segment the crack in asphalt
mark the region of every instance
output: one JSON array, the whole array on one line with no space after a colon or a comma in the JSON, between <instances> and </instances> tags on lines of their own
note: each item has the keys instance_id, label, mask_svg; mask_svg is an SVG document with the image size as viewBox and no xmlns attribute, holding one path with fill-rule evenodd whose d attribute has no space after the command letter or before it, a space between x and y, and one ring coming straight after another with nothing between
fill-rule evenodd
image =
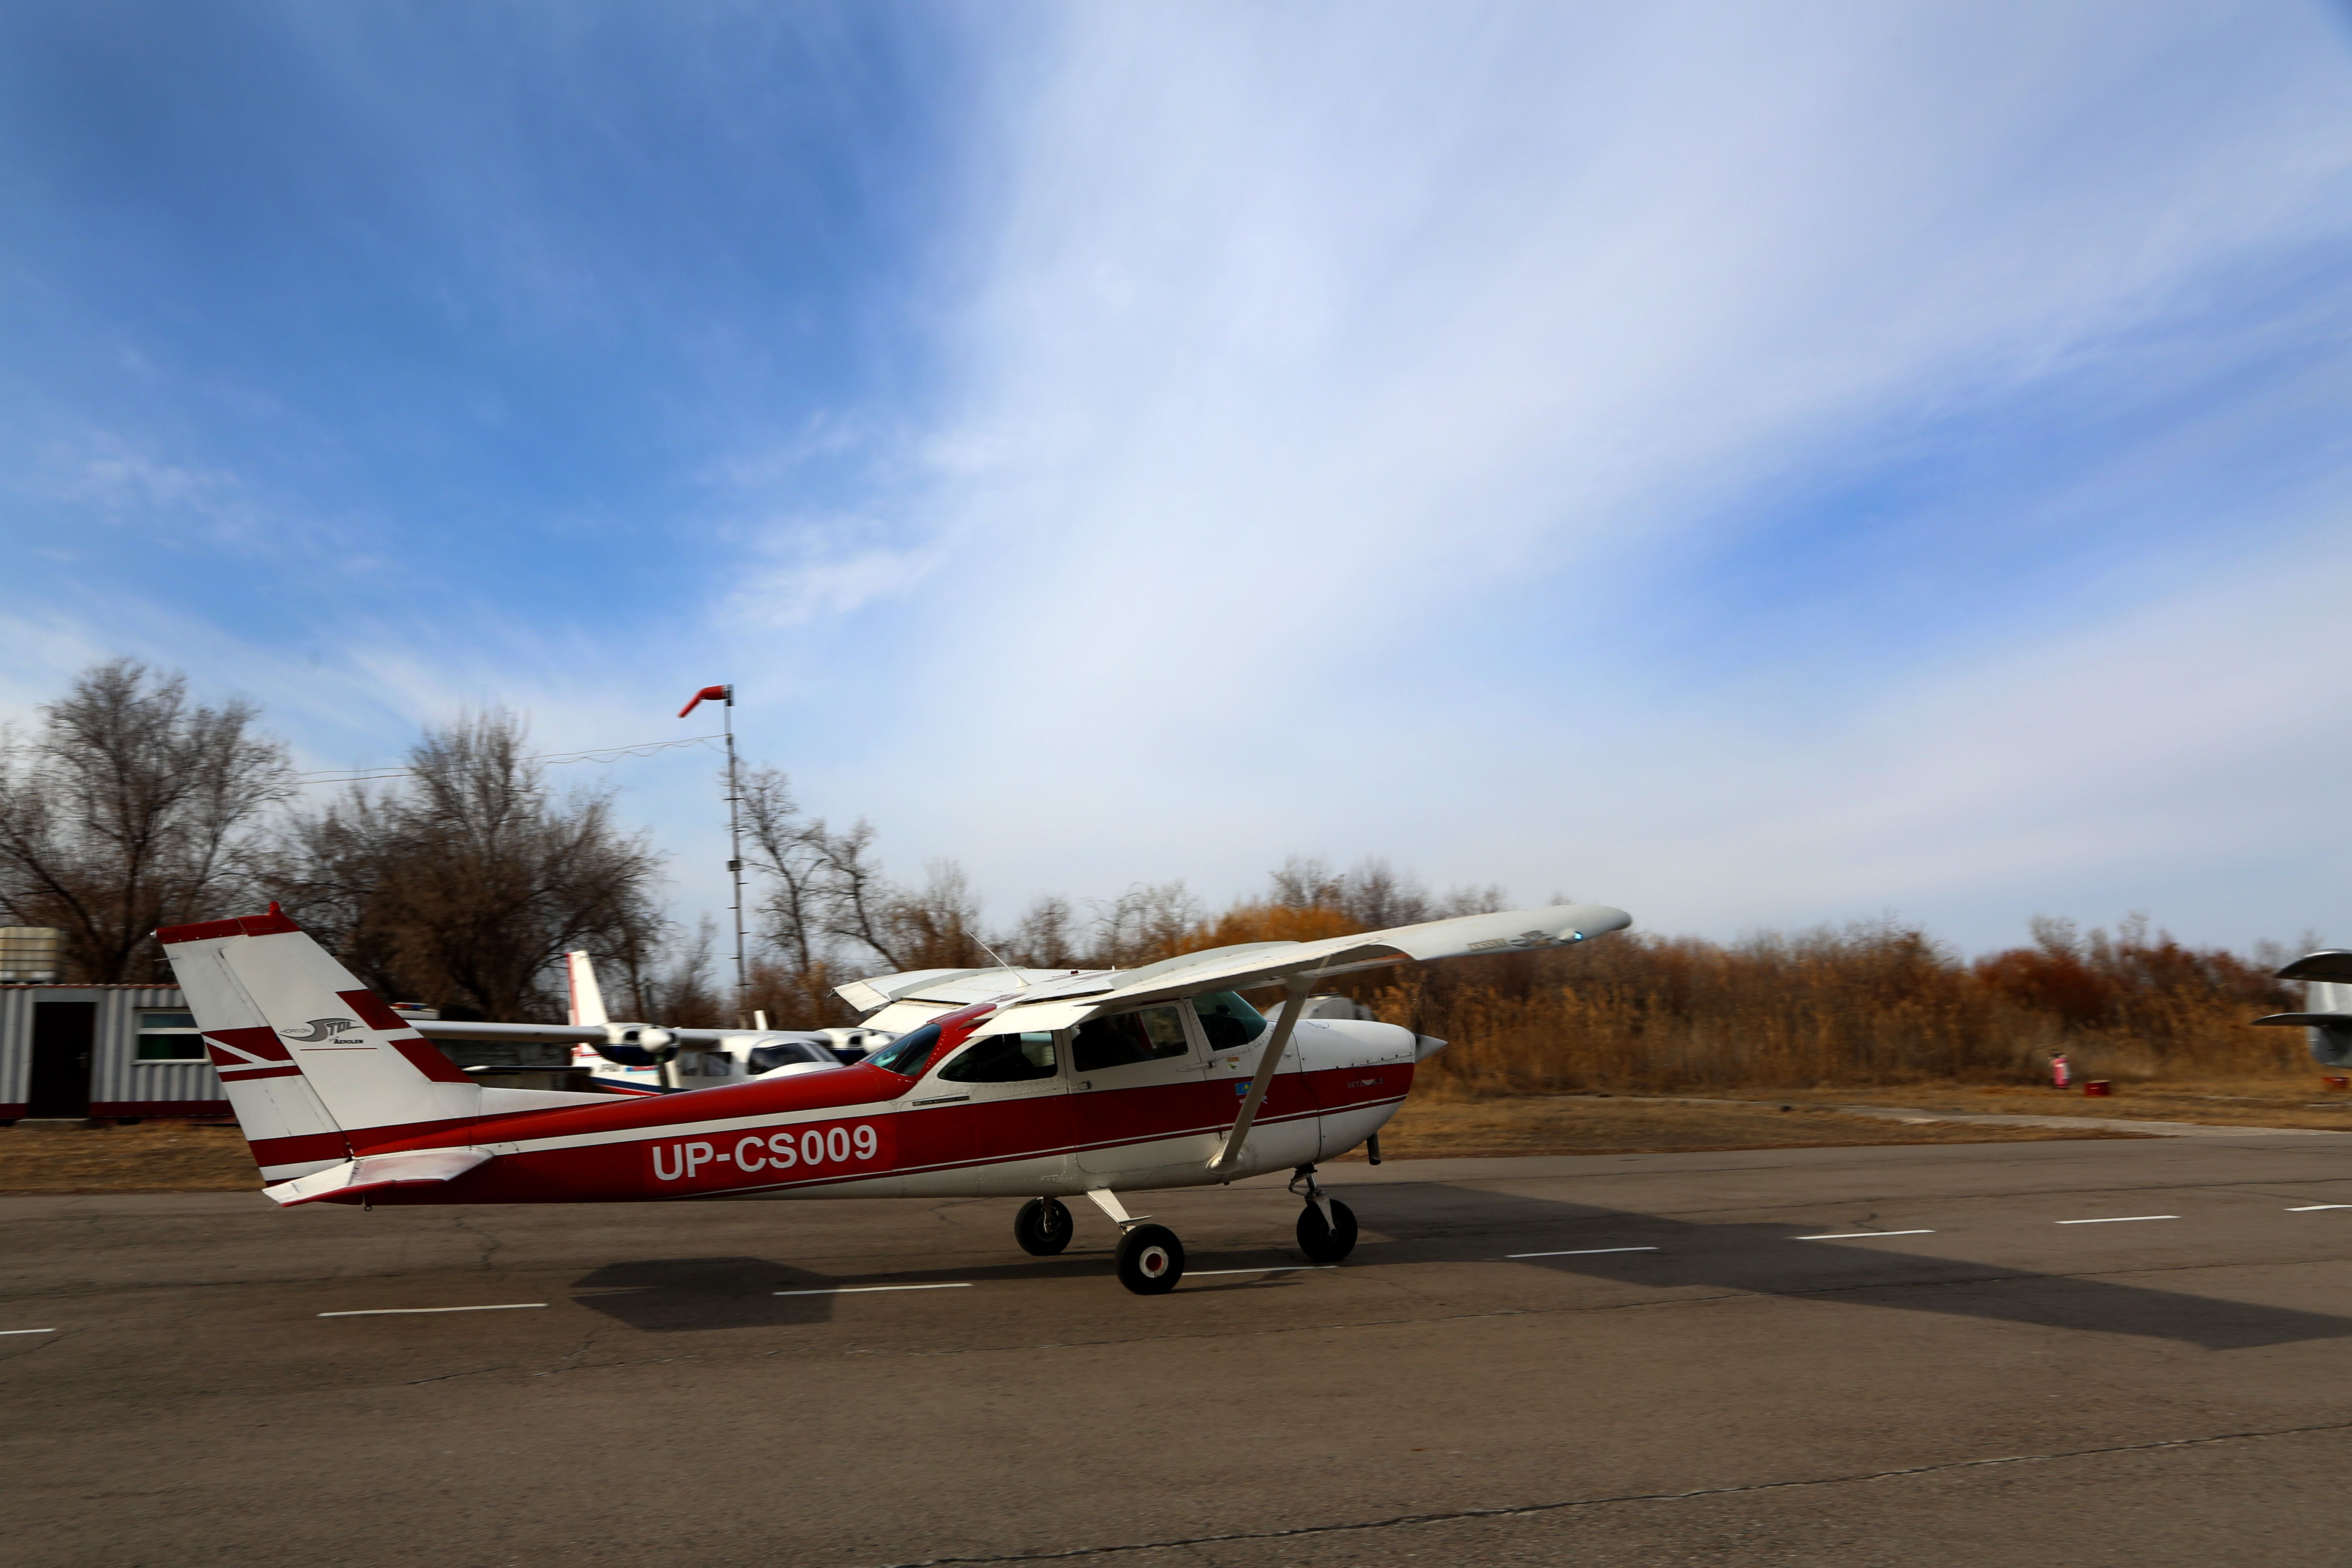
<instances>
[{"instance_id":1,"label":"crack in asphalt","mask_svg":"<svg viewBox=\"0 0 2352 1568\"><path fill-rule=\"evenodd\" d=\"M1630 1503L1679 1501L1805 1489L1836 1487L2007 1466L2202 1447L2304 1435L2352 1431L2352 1422L2337 1422L2041 1453L1950 1461L1870 1472L1668 1491L1626 1493L1499 1507L1427 1511L1364 1521L1180 1537L1039 1552L975 1556L942 1556L890 1563L886 1568L929 1568L1045 1562L1228 1543L1291 1539L1486 1519L1505 1519Z\"/></svg>"},{"instance_id":2,"label":"crack in asphalt","mask_svg":"<svg viewBox=\"0 0 2352 1568\"><path fill-rule=\"evenodd\" d=\"M405 1386L418 1386L446 1381L449 1381L511 1370L502 1365L407 1381Z\"/></svg>"},{"instance_id":3,"label":"crack in asphalt","mask_svg":"<svg viewBox=\"0 0 2352 1568\"><path fill-rule=\"evenodd\" d=\"M482 1249L474 1265L476 1268L485 1270L491 1268L493 1257L506 1246L503 1240L488 1231L476 1228L470 1215L461 1214L453 1217L452 1227L473 1237L482 1245Z\"/></svg>"}]
</instances>

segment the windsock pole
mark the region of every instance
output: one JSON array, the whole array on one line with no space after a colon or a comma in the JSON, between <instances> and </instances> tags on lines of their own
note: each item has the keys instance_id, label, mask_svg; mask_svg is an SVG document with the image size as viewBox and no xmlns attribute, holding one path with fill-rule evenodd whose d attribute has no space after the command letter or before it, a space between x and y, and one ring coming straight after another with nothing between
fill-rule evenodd
<instances>
[{"instance_id":1,"label":"windsock pole","mask_svg":"<svg viewBox=\"0 0 2352 1568\"><path fill-rule=\"evenodd\" d=\"M688 715L698 704L707 700L723 703L728 775L730 856L728 865L731 879L736 980L737 1027L749 1026L746 1007L748 994L742 891L742 865L740 833L740 789L737 750L732 731L733 693L731 684L703 687L679 711L680 719Z\"/></svg>"}]
</instances>

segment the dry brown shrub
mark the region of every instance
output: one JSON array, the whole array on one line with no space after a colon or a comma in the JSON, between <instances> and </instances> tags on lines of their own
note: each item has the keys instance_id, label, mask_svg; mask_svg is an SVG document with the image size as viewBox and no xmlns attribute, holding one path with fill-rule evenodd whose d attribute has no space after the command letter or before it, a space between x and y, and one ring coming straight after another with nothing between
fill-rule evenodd
<instances>
[{"instance_id":1,"label":"dry brown shrub","mask_svg":"<svg viewBox=\"0 0 2352 1568\"><path fill-rule=\"evenodd\" d=\"M1380 1017L1452 1042L1423 1071L1423 1083L1438 1098L1589 1090L1685 1093L1733 1089L2031 1079L2046 1076L2050 1053L2066 1052L2077 1075L2131 1079L2275 1072L2300 1061L2301 1039L2294 1031L2249 1026L2251 1017L2294 1006L2296 999L2256 964L2226 952L2192 951L2134 927L2078 940L2056 922L2037 922L2039 947L1966 963L1920 931L1885 922L1728 943L1628 933L1574 948L1359 976L1339 984L1369 1003ZM1215 932L1226 942L1273 938L1224 932L1260 927L1240 921Z\"/></svg>"}]
</instances>

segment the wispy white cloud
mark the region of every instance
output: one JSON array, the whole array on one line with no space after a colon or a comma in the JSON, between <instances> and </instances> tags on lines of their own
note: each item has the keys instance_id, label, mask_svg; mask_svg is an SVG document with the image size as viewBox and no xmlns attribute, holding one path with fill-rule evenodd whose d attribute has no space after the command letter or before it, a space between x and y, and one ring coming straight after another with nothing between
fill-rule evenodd
<instances>
[{"instance_id":1,"label":"wispy white cloud","mask_svg":"<svg viewBox=\"0 0 2352 1568\"><path fill-rule=\"evenodd\" d=\"M952 752L953 773L891 765L879 796L924 853L966 851L990 887L1102 885L1178 870L1235 888L1288 848L1381 849L1437 877L1551 883L1639 904L1647 888L1693 924L1752 918L1756 889L1792 888L1785 856L1706 837L1708 878L1677 877L1689 811L1727 809L1710 774L1783 801L1769 838L1811 846L1805 913L1902 905L1958 914L1965 889L1914 855L1878 848L1842 788L1868 747L1854 715L1948 702L1945 683L2063 641L1989 596L1976 624L1938 646L1886 632L1823 689L1772 703L1772 726L1727 729L1718 702L1748 682L1812 676L1800 651L1757 646L1720 679L1631 664L1645 620L1669 619L1761 513L1856 577L1799 586L1835 617L1881 574L1937 577L1936 536L1874 562L1805 506L1944 419L1940 440L2015 442L2000 422L2037 397L2144 397L2147 334L2187 336L2168 372L2190 378L2249 353L2237 291L2273 288L2263 269L2344 239L2352 132L2334 110L2345 67L2320 17L2297 40L2275 11L2126 6L1966 17L1930 7L1568 11L1537 8L1071 10L1051 45L1004 62L969 245L986 263L968 311L947 429L987 432L985 458L945 478L911 516L951 553L903 653L910 742L887 760ZM1955 855L2022 900L2048 862L2037 844L2105 808L2070 787L2066 748L1998 724L1975 733L2004 767L1874 773L1905 823L1905 790L1969 826ZM2009 513L2039 508L2057 531L2122 527L2049 493L2124 477L2165 430L2104 432L2046 474L1985 489L1981 576L2028 568L2044 551ZM2184 585L2158 572L2130 594L2083 593L2074 612L2122 625ZM2151 514L2129 547L2136 561L2176 551L2181 519ZM2197 776L2278 804L2252 763ZM1604 845L1634 847L1604 888L1579 872ZM2214 649L2231 681L2253 679L2260 643ZM1066 754L1036 762L1034 727L1066 722ZM2300 526L2267 513L2236 520L2260 535ZM2242 483L2221 449L2201 480ZM1580 776L1642 780L1630 793L1579 784Z\"/></svg>"}]
</instances>

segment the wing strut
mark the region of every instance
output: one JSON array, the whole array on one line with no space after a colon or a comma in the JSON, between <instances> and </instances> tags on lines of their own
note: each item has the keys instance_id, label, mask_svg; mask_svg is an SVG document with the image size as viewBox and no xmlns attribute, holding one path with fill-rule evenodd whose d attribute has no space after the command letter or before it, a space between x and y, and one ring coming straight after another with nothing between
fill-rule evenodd
<instances>
[{"instance_id":1,"label":"wing strut","mask_svg":"<svg viewBox=\"0 0 2352 1568\"><path fill-rule=\"evenodd\" d=\"M1301 1014L1313 983L1312 975L1293 976L1285 982L1286 999L1270 1040L1265 1047L1237 1119L1222 1151L1209 1163L1212 1171L1229 1170L1238 1162L1242 1148Z\"/></svg>"}]
</instances>

